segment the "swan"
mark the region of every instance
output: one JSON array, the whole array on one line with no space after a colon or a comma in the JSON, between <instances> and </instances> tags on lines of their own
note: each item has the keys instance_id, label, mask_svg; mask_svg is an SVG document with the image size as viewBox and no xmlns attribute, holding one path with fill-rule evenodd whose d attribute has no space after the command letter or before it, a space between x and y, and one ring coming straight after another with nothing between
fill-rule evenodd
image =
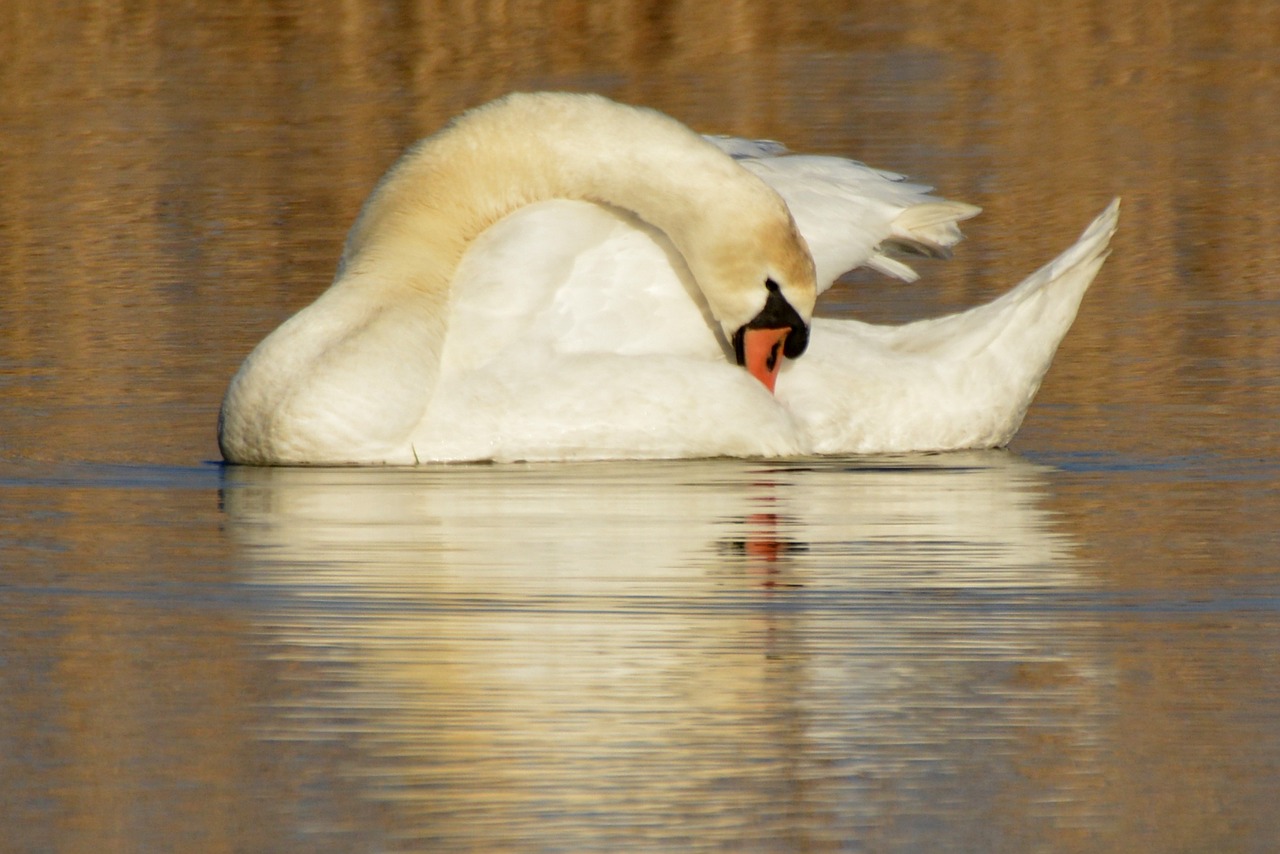
<instances>
[{"instance_id":1,"label":"swan","mask_svg":"<svg viewBox=\"0 0 1280 854\"><path fill-rule=\"evenodd\" d=\"M1116 199L1067 251L995 301L959 314L894 327L813 317L816 299L841 273L861 265L910 281L916 274L892 253L895 247L944 256L960 238L958 223L979 212L972 206L938 198L899 176L841 158L793 155L778 143L700 136L669 116L590 95L521 92L469 111L407 151L374 189L348 235L332 286L256 346L232 379L219 414L218 443L227 462L258 465L417 464L426 462L793 455L956 450L1004 446L1016 431L1105 256L1119 216Z\"/></svg>"}]
</instances>

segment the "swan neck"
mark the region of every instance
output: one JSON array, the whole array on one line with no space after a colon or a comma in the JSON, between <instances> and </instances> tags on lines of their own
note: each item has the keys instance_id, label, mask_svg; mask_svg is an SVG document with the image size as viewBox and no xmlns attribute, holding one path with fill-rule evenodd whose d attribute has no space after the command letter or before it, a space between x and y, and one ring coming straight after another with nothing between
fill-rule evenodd
<instances>
[{"instance_id":1,"label":"swan neck","mask_svg":"<svg viewBox=\"0 0 1280 854\"><path fill-rule=\"evenodd\" d=\"M371 266L386 266L396 258L397 276L417 289L445 291L466 249L486 228L523 206L551 199L586 200L627 210L667 234L702 286L703 273L733 254L734 240L752 240L769 228L794 228L784 203L765 184L685 126L658 112L620 105L596 96L514 95L468 113L409 151L375 190L349 236L338 278L351 273L369 275ZM737 223L739 234L727 236L725 223Z\"/></svg>"}]
</instances>

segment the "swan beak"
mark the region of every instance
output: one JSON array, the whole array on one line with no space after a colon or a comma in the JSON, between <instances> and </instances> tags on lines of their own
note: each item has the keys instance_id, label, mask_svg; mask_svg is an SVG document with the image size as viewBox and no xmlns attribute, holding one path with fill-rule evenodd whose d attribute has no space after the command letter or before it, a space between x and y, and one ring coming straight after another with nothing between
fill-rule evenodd
<instances>
[{"instance_id":1,"label":"swan beak","mask_svg":"<svg viewBox=\"0 0 1280 854\"><path fill-rule=\"evenodd\" d=\"M787 328L748 328L742 331L741 364L768 389L770 393L774 393L777 375L783 361L784 343L791 330Z\"/></svg>"}]
</instances>

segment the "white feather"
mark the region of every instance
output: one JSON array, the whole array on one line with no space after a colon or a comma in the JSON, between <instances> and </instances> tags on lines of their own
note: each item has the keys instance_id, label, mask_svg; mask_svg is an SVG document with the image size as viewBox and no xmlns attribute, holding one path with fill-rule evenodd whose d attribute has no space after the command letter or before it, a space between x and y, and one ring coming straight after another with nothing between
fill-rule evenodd
<instances>
[{"instance_id":1,"label":"white feather","mask_svg":"<svg viewBox=\"0 0 1280 854\"><path fill-rule=\"evenodd\" d=\"M219 439L229 461L257 463L413 463L431 461L796 455L966 449L1005 445L1016 430L1107 251L1118 217L1118 202L1109 206L1075 245L1003 297L967 312L895 328L822 318L812 323L808 353L783 363L775 396L736 363L726 337L761 312L776 277L781 297L807 322L816 292L847 270L863 265L906 279L915 273L888 253L897 248L943 256L960 237L957 224L979 209L938 198L897 175L838 158L792 155L777 143L715 137L714 147L666 117L592 97L553 94L511 97L469 114L406 156L378 187L353 228L335 285L259 345L233 380L221 411Z\"/></svg>"}]
</instances>

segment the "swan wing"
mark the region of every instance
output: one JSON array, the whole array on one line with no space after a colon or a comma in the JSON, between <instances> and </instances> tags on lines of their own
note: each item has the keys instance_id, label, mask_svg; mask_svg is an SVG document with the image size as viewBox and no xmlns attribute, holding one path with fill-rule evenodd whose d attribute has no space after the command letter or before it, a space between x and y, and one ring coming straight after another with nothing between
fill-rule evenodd
<instances>
[{"instance_id":1,"label":"swan wing","mask_svg":"<svg viewBox=\"0 0 1280 854\"><path fill-rule=\"evenodd\" d=\"M958 224L980 213L979 207L936 197L928 186L908 181L905 176L839 157L790 154L782 144L767 140L747 140L734 137L706 137L779 193L788 205L814 257L820 291L827 289L839 275L861 266L910 282L919 276L894 255L904 253L949 258L950 250L962 237Z\"/></svg>"},{"instance_id":2,"label":"swan wing","mask_svg":"<svg viewBox=\"0 0 1280 854\"><path fill-rule=\"evenodd\" d=\"M515 360L518 352L649 354L661 353L723 359L724 355L700 292L677 251L661 232L623 211L585 202L555 199L521 208L484 232L468 250L459 267L452 287L448 337L441 363L448 369L461 370Z\"/></svg>"},{"instance_id":3,"label":"swan wing","mask_svg":"<svg viewBox=\"0 0 1280 854\"><path fill-rule=\"evenodd\" d=\"M583 202L556 200L523 207L490 228L469 249L457 271L440 374L427 416L412 436L412 455L419 461L648 458L799 453L792 418L754 378L735 364L677 251L661 232L620 210Z\"/></svg>"}]
</instances>

